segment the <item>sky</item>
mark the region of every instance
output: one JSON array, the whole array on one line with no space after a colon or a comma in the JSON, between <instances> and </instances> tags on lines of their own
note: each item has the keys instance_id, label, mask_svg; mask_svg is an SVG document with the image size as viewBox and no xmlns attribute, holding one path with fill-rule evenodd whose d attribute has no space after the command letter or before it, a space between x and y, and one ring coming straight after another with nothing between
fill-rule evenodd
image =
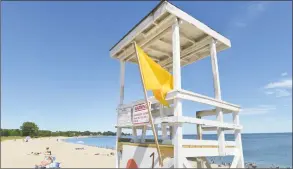
<instances>
[{"instance_id":1,"label":"sky","mask_svg":"<svg viewBox=\"0 0 293 169\"><path fill-rule=\"evenodd\" d=\"M109 57L109 49L151 10L155 7L158 2L83 2L79 1L71 2L10 2L4 1L1 6L1 102L1 128L19 128L24 121L33 121L43 130L115 131L116 115L116 109L119 103L119 61ZM244 127L243 133L292 132L292 2L267 2L263 1L231 2L184 2L174 1L173 4L231 40L232 47L218 54L219 67L222 95L223 100L241 106L240 121ZM191 91L213 97L213 82L210 56L197 62L182 68L182 88ZM137 65L128 63L126 66L125 103L144 98ZM210 108L209 106L183 101L183 115L194 117L196 111ZM184 125L183 130L184 134L196 134L195 125ZM232 116L225 116L224 121L231 122Z\"/></svg>"}]
</instances>

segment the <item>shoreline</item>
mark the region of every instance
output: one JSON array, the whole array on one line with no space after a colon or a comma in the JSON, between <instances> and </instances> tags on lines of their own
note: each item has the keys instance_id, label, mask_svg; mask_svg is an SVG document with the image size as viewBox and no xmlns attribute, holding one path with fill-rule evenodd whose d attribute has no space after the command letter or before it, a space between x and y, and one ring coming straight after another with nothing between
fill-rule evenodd
<instances>
[{"instance_id":1,"label":"shoreline","mask_svg":"<svg viewBox=\"0 0 293 169\"><path fill-rule=\"evenodd\" d=\"M65 138L61 139L62 142L78 145L83 145L91 147L101 148L102 149L115 150L115 147L100 146L90 145L85 144L81 143L76 143L64 141L67 139L72 139L72 137L67 137L69 138ZM97 136L100 137L109 137L107 136ZM89 138L92 136L88 137L82 137L85 138Z\"/></svg>"}]
</instances>

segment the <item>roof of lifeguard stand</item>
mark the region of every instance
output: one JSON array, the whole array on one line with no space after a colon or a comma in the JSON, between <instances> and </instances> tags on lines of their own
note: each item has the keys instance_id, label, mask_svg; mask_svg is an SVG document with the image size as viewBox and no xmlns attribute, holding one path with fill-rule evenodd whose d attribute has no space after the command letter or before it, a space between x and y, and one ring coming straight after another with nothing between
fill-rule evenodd
<instances>
[{"instance_id":1,"label":"roof of lifeguard stand","mask_svg":"<svg viewBox=\"0 0 293 169\"><path fill-rule=\"evenodd\" d=\"M181 65L183 66L197 61L210 55L210 45L212 38L217 39L217 52L224 50L231 47L230 40L215 31L170 3L166 1L161 1L154 9L137 24L119 41L110 49L110 53L111 57L121 60L137 63L135 52L132 42L136 42L151 58L162 66L166 68L172 67L172 26L174 23L176 17L180 19L180 27Z\"/></svg>"}]
</instances>

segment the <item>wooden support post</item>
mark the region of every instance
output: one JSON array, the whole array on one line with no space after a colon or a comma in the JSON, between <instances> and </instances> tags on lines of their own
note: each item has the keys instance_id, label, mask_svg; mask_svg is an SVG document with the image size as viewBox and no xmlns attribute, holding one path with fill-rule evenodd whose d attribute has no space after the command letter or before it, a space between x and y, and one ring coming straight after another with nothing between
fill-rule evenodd
<instances>
[{"instance_id":1,"label":"wooden support post","mask_svg":"<svg viewBox=\"0 0 293 169\"><path fill-rule=\"evenodd\" d=\"M145 139L147 127L145 124L142 129L141 142L141 143L145 143Z\"/></svg>"},{"instance_id":2,"label":"wooden support post","mask_svg":"<svg viewBox=\"0 0 293 169\"><path fill-rule=\"evenodd\" d=\"M138 142L137 131L136 127L133 126L132 129L132 139L134 143L137 143Z\"/></svg>"},{"instance_id":3,"label":"wooden support post","mask_svg":"<svg viewBox=\"0 0 293 169\"><path fill-rule=\"evenodd\" d=\"M180 54L180 40L179 25L179 21L177 17L172 27L172 37L173 57L173 70L174 90L180 90L181 88L181 75ZM173 128L174 132L173 138L174 150L174 168L183 168L184 159L182 153L182 124L175 124ZM182 116L182 103L180 99L176 98L174 100L174 116L178 117Z\"/></svg>"},{"instance_id":4,"label":"wooden support post","mask_svg":"<svg viewBox=\"0 0 293 169\"><path fill-rule=\"evenodd\" d=\"M214 39L212 39L210 46L211 60L213 76L214 88L215 98L219 100L221 100L221 93L219 75L218 66L217 55L216 44L216 40ZM224 155L225 142L225 138L224 131L220 128L219 127L217 131L219 146L219 153L220 155ZM223 122L223 113L221 109L221 108L216 107L216 115L217 119L219 122Z\"/></svg>"},{"instance_id":5,"label":"wooden support post","mask_svg":"<svg viewBox=\"0 0 293 169\"><path fill-rule=\"evenodd\" d=\"M198 140L202 140L202 128L201 124L197 124L197 138ZM196 117L200 119L202 118L200 117Z\"/></svg>"},{"instance_id":6,"label":"wooden support post","mask_svg":"<svg viewBox=\"0 0 293 169\"><path fill-rule=\"evenodd\" d=\"M124 61L120 61L120 105L122 105L124 101L124 87L125 83L124 85L125 79L125 63Z\"/></svg>"},{"instance_id":7,"label":"wooden support post","mask_svg":"<svg viewBox=\"0 0 293 169\"><path fill-rule=\"evenodd\" d=\"M166 124L163 124L162 122L161 127L162 135L162 139L163 141L168 139L167 136L168 138L167 133L167 128ZM160 105L160 116L162 119L165 115L164 114L164 109L163 105Z\"/></svg>"},{"instance_id":8,"label":"wooden support post","mask_svg":"<svg viewBox=\"0 0 293 169\"><path fill-rule=\"evenodd\" d=\"M144 92L144 96L148 111L149 116L149 120L152 130L153 133L156 146L158 155L159 157L159 164L162 168L163 167L163 163L161 154L159 145L158 140L157 133L153 122L153 118L151 112L151 106L148 101L147 91L146 91L144 79L142 73L140 61L139 57L138 52L136 49L136 42L133 43L134 46L137 59L139 67L141 80L142 81L142 85Z\"/></svg>"},{"instance_id":9,"label":"wooden support post","mask_svg":"<svg viewBox=\"0 0 293 169\"><path fill-rule=\"evenodd\" d=\"M123 105L124 99L124 89L125 73L125 63L124 61L120 61L120 105ZM116 168L120 168L120 155L121 155L118 150L118 143L120 136L121 138L122 129L118 127L117 126L116 137L116 155L115 166ZM117 125L118 123L118 117L117 119ZM118 109L117 114L119 111Z\"/></svg>"},{"instance_id":10,"label":"wooden support post","mask_svg":"<svg viewBox=\"0 0 293 169\"><path fill-rule=\"evenodd\" d=\"M235 139L235 143L238 150L239 156L239 160L237 164L237 168L244 168L245 164L244 166L244 161L243 152L242 145L241 130L237 129L234 131ZM233 121L235 125L239 125L240 124L239 119L239 112L233 112Z\"/></svg>"}]
</instances>

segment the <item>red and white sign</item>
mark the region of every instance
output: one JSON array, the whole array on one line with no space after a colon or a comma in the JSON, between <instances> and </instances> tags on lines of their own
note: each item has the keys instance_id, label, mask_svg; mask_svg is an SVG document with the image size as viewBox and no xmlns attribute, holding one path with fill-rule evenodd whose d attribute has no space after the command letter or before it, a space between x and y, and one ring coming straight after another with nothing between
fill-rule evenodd
<instances>
[{"instance_id":1,"label":"red and white sign","mask_svg":"<svg viewBox=\"0 0 293 169\"><path fill-rule=\"evenodd\" d=\"M142 104L135 105L133 108L133 113L132 120L133 124L142 124L149 123L149 118L148 109L146 103L140 103Z\"/></svg>"}]
</instances>

